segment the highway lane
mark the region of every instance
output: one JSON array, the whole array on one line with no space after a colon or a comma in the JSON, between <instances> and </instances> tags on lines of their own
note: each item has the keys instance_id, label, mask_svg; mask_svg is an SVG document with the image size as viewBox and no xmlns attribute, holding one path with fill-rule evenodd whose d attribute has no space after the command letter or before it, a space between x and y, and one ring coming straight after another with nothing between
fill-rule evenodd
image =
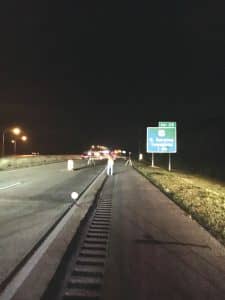
<instances>
[{"instance_id":1,"label":"highway lane","mask_svg":"<svg viewBox=\"0 0 225 300\"><path fill-rule=\"evenodd\" d=\"M71 204L72 200L70 196L71 192L75 191L81 193L88 184L105 166L102 165L90 168L86 168L76 171L67 171L67 166L65 162L20 169L0 172L0 282L2 282L13 268L62 213Z\"/></svg>"}]
</instances>

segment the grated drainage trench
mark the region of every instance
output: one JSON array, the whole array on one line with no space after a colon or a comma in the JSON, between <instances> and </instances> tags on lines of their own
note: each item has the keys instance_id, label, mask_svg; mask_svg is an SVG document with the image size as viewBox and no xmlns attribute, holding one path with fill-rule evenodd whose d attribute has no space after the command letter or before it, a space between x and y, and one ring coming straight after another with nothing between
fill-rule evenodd
<instances>
[{"instance_id":1,"label":"grated drainage trench","mask_svg":"<svg viewBox=\"0 0 225 300\"><path fill-rule=\"evenodd\" d=\"M109 236L110 231L112 208L112 202L111 197L108 199L101 199L101 197L97 201L97 206L89 220L83 232L81 232L81 238L70 262L63 280L62 287L57 297L53 297L58 300L79 300L77 299L89 300L100 299L104 276L105 262L107 257Z\"/></svg>"}]
</instances>

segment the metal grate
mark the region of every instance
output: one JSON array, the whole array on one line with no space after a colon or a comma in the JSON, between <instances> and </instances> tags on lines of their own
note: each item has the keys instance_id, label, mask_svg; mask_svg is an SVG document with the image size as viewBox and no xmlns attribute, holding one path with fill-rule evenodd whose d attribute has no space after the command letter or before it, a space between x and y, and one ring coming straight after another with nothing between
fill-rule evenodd
<instances>
[{"instance_id":1,"label":"metal grate","mask_svg":"<svg viewBox=\"0 0 225 300\"><path fill-rule=\"evenodd\" d=\"M80 300L78 299L89 300L100 299L105 267L105 261L107 256L109 235L110 229L112 209L112 204L111 199L100 199L91 221L89 225L84 238L79 248L79 252L74 263L63 297L63 300Z\"/></svg>"}]
</instances>

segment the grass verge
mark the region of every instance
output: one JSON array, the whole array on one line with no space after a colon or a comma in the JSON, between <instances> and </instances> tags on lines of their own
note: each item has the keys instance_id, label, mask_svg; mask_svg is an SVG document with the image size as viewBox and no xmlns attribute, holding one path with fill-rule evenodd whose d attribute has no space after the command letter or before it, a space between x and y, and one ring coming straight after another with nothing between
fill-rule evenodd
<instances>
[{"instance_id":1,"label":"grass verge","mask_svg":"<svg viewBox=\"0 0 225 300\"><path fill-rule=\"evenodd\" d=\"M180 172L169 172L161 168L153 168L149 165L145 163L135 162L134 167L155 185L171 199L189 214L210 232L214 236L225 245L225 184L212 181L196 175L192 175L188 173Z\"/></svg>"}]
</instances>

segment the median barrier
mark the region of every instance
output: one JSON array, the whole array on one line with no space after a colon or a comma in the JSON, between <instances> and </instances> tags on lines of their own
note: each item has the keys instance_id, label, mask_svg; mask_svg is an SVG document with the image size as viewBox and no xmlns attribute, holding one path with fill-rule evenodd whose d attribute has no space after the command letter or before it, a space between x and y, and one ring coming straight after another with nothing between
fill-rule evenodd
<instances>
[{"instance_id":1,"label":"median barrier","mask_svg":"<svg viewBox=\"0 0 225 300\"><path fill-rule=\"evenodd\" d=\"M33 156L29 155L31 156L13 156L5 157L0 159L0 171L8 170L13 169L30 167L35 166L48 164L60 162L71 160L73 161L74 165L74 170L81 168L88 167L87 162L87 160L80 159L80 155L39 155ZM95 164L101 164L105 163L105 160L96 160Z\"/></svg>"},{"instance_id":2,"label":"median barrier","mask_svg":"<svg viewBox=\"0 0 225 300\"><path fill-rule=\"evenodd\" d=\"M0 170L6 170L13 169L22 168L41 165L52 163L61 162L69 160L74 160L74 164L75 168L84 167L87 163L87 162L81 160L79 155L39 155L35 156L19 156L5 157L0 159Z\"/></svg>"}]
</instances>

